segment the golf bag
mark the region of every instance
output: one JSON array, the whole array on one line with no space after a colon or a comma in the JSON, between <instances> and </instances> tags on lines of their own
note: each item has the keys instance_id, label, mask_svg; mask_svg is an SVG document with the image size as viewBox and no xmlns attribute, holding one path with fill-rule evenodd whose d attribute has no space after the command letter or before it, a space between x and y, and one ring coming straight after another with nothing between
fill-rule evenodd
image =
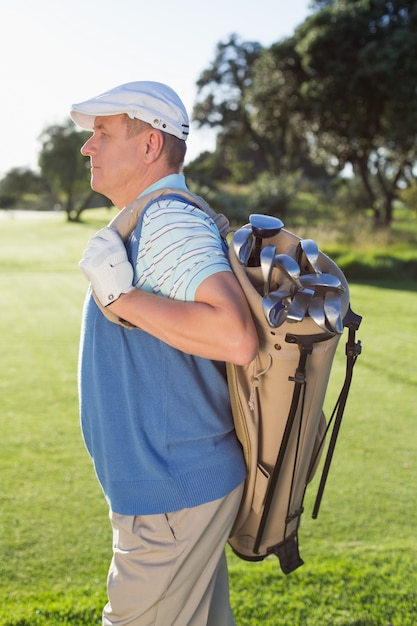
<instances>
[{"instance_id":1,"label":"golf bag","mask_svg":"<svg viewBox=\"0 0 417 626\"><path fill-rule=\"evenodd\" d=\"M245 366L227 365L229 385L236 430L243 447L248 471L243 499L229 542L236 554L245 560L261 560L273 553L279 558L282 571L287 575L302 564L298 545L298 531L302 514L305 491L316 470L330 425L334 422L313 514L317 516L350 386L353 366L360 351L360 342L355 342L355 333L362 319L350 310L348 286L344 275L334 262L322 253L317 253L316 274L302 252L302 243L298 237L282 228L279 232L258 242L258 261L245 263L240 254L242 239L237 232L229 250L231 266L244 291L257 327L260 351L254 361ZM347 366L344 384L328 426L322 410L333 359L344 326L349 334L346 349ZM293 275L296 284L288 285L288 274L279 262L269 268L261 265L263 249L270 248L278 261L285 255L299 261L300 276ZM301 314L291 316L291 303L305 290ZM254 232L259 215L251 217ZM326 299L334 305L326 314ZM288 300L283 307L279 291ZM270 283L265 290L265 280Z\"/></svg>"},{"instance_id":2,"label":"golf bag","mask_svg":"<svg viewBox=\"0 0 417 626\"><path fill-rule=\"evenodd\" d=\"M350 386L353 366L360 351L360 342L355 342L355 333L362 319L350 310L348 285L344 275L334 262L318 250L312 255L299 237L284 229L281 220L261 215L251 215L250 223L233 233L226 217L213 211L202 198L175 188L156 191L136 200L119 212L109 225L117 231L126 243L144 209L157 199L166 196L185 200L203 210L213 218L223 238L229 241L229 261L248 301L259 336L259 351L255 359L245 367L227 363L227 374L236 432L243 448L247 469L247 476L243 498L229 541L235 553L245 560L261 560L271 554L277 555L283 572L287 574L303 564L298 547L298 532L306 489L318 465L330 424L334 422L313 514L317 516ZM345 326L349 334L346 349L347 363L345 381L333 414L327 426L323 411L325 395L335 352ZM98 305L108 320L133 328L129 323L116 317L96 299Z\"/></svg>"}]
</instances>

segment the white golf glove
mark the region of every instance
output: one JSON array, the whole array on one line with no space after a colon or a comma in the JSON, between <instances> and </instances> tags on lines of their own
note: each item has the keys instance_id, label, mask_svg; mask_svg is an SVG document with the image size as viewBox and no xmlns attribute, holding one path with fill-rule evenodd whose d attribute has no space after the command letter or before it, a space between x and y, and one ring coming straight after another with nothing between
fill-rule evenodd
<instances>
[{"instance_id":1,"label":"white golf glove","mask_svg":"<svg viewBox=\"0 0 417 626\"><path fill-rule=\"evenodd\" d=\"M99 231L90 239L79 265L81 271L91 283L92 288L102 305L106 306L118 299L121 294L126 293L134 289L133 284L134 269L128 259L125 246L119 234L113 229L106 227Z\"/></svg>"}]
</instances>

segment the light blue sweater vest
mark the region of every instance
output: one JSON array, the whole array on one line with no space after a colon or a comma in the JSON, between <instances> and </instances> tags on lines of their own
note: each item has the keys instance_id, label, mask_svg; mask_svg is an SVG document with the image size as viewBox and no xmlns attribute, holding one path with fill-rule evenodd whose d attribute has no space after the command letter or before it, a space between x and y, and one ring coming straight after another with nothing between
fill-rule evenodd
<instances>
[{"instance_id":1,"label":"light blue sweater vest","mask_svg":"<svg viewBox=\"0 0 417 626\"><path fill-rule=\"evenodd\" d=\"M242 451L234 430L224 364L182 353L141 330L128 330L107 320L101 313L89 292L84 306L79 365L80 407L83 437L105 495L112 510L123 515L139 515L163 513L196 506L225 496L245 479L245 467Z\"/></svg>"}]
</instances>

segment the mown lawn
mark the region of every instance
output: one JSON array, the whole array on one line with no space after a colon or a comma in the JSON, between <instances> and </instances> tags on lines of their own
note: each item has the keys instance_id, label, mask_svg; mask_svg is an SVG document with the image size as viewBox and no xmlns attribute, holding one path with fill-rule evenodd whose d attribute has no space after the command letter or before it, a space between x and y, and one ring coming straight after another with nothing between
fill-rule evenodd
<instances>
[{"instance_id":1,"label":"mown lawn","mask_svg":"<svg viewBox=\"0 0 417 626\"><path fill-rule=\"evenodd\" d=\"M0 472L0 626L98 625L105 598L105 582L111 551L111 539L106 506L81 440L78 421L76 370L80 313L86 285L76 266L87 238L107 219L107 213L93 212L86 224L66 224L61 215L44 215L38 219L0 216L0 278L4 303L0 308L1 341L0 372L1 405ZM415 626L417 622L417 516L416 509L417 475L416 399L417 293L413 282L352 284L352 308L364 317L359 333L364 349L357 363L348 405L318 520L310 519L318 479L309 488L300 535L300 550L306 564L286 578L274 557L257 564L244 562L229 552L232 601L238 626ZM333 372L327 403L330 410L344 376L343 339Z\"/></svg>"}]
</instances>

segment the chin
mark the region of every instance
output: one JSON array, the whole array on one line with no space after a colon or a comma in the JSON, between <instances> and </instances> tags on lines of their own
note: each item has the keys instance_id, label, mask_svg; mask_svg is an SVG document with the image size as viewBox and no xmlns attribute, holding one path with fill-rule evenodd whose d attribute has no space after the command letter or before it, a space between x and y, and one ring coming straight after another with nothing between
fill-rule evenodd
<instances>
[{"instance_id":1,"label":"chin","mask_svg":"<svg viewBox=\"0 0 417 626\"><path fill-rule=\"evenodd\" d=\"M90 183L91 188L96 192L101 194L106 195L103 189L103 187L104 186L100 185L99 181L94 178L94 176L91 176Z\"/></svg>"}]
</instances>

